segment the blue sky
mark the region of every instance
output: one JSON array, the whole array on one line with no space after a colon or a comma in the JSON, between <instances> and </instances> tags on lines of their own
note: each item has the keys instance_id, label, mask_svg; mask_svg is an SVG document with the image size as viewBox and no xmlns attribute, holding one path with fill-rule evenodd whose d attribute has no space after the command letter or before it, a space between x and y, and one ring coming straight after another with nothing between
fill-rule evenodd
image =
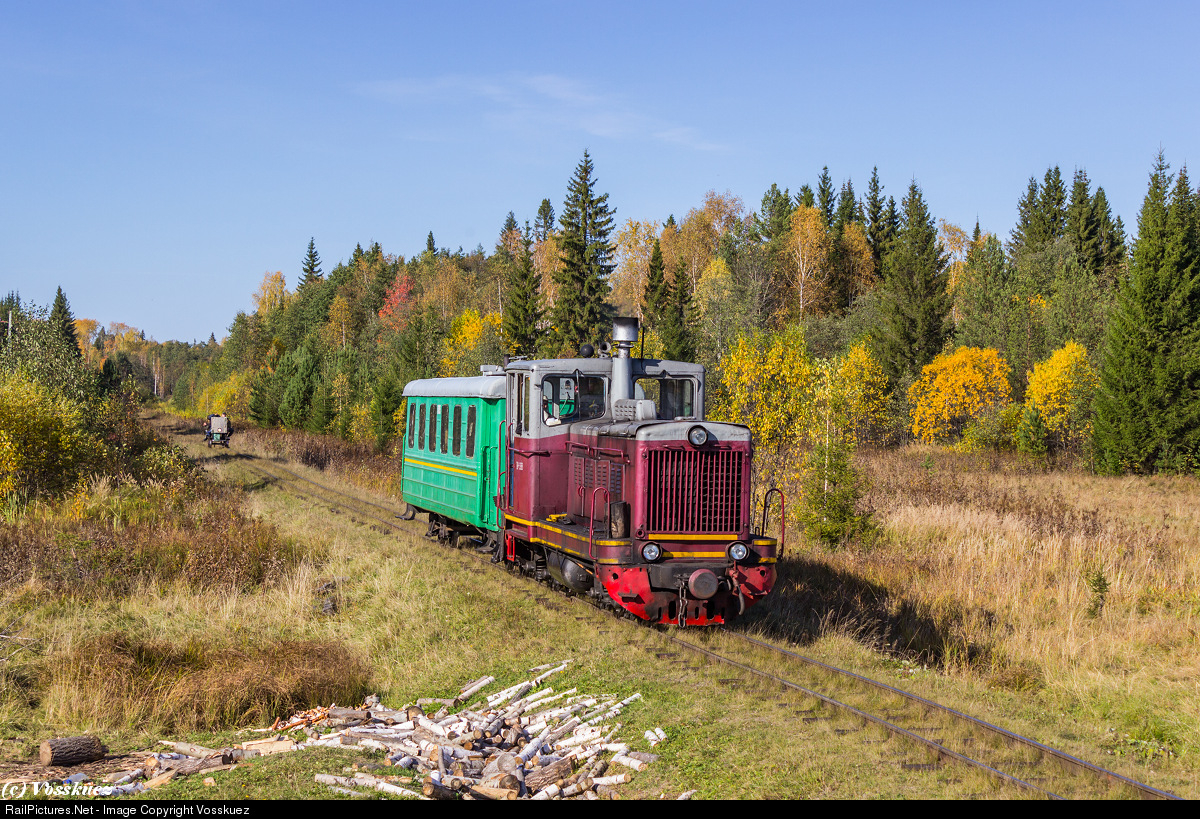
<instances>
[{"instance_id":1,"label":"blue sky","mask_svg":"<svg viewBox=\"0 0 1200 819\"><path fill-rule=\"evenodd\" d=\"M1196 4L1042 3L983 4L625 3L63 3L7 0L0 7L0 291L48 305L61 284L77 316L133 324L160 340L221 338L266 271L282 270L292 285L311 236L328 271L361 241L407 257L423 249L430 229L440 246L492 249L508 210L529 221L545 196L560 210L568 179L586 148L620 221L682 216L710 190L729 190L755 210L771 182L795 191L828 165L835 184L849 177L861 195L875 165L887 192L899 198L915 178L935 216L1007 236L1028 178L1057 163L1068 180L1076 167L1085 168L1133 233L1153 158L1161 146L1174 169L1197 156L1200 71Z\"/></svg>"}]
</instances>

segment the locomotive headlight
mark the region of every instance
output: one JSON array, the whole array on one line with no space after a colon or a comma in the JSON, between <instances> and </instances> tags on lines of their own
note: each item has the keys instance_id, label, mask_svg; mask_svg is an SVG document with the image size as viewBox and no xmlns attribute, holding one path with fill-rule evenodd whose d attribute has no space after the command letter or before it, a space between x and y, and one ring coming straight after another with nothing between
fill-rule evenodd
<instances>
[{"instance_id":1,"label":"locomotive headlight","mask_svg":"<svg viewBox=\"0 0 1200 819\"><path fill-rule=\"evenodd\" d=\"M694 426L689 429L688 435L688 439L691 444L696 447L702 446L708 440L708 434L706 429L701 426Z\"/></svg>"},{"instance_id":2,"label":"locomotive headlight","mask_svg":"<svg viewBox=\"0 0 1200 819\"><path fill-rule=\"evenodd\" d=\"M662 552L661 548L657 543L649 542L642 547L642 557L648 562L653 562L659 559Z\"/></svg>"},{"instance_id":3,"label":"locomotive headlight","mask_svg":"<svg viewBox=\"0 0 1200 819\"><path fill-rule=\"evenodd\" d=\"M729 557L736 561L740 561L745 559L749 553L748 547L743 543L739 542L735 542L729 546L728 551Z\"/></svg>"}]
</instances>

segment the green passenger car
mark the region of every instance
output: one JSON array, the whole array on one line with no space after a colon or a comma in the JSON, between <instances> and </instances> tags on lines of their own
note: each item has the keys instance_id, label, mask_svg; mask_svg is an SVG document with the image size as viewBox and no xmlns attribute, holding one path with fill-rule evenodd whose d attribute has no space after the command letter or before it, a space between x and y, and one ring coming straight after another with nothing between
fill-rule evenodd
<instances>
[{"instance_id":1,"label":"green passenger car","mask_svg":"<svg viewBox=\"0 0 1200 819\"><path fill-rule=\"evenodd\" d=\"M469 525L483 531L497 531L500 526L495 500L498 490L498 476L505 458L500 425L505 419L505 378L500 373L475 377L415 380L405 386L407 421L403 445L402 490L406 502L416 509Z\"/></svg>"}]
</instances>

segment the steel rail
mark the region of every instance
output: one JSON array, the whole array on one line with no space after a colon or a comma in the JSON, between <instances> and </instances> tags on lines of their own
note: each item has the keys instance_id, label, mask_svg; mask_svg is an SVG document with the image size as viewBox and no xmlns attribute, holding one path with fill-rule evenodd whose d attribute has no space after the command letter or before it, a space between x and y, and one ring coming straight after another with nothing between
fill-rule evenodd
<instances>
[{"instance_id":1,"label":"steel rail","mask_svg":"<svg viewBox=\"0 0 1200 819\"><path fill-rule=\"evenodd\" d=\"M883 728L893 734L910 740L926 748L939 759L948 758L985 772L1008 784L1041 794L1051 799L1062 800L1061 796L952 750L938 743L907 730L882 718L773 674L724 656L703 647L692 644L668 634L666 638L676 644L752 674L772 680L787 688L817 699L823 702Z\"/></svg>"},{"instance_id":2,"label":"steel rail","mask_svg":"<svg viewBox=\"0 0 1200 819\"><path fill-rule=\"evenodd\" d=\"M801 662L856 681L916 703L930 710L936 710L960 720L965 721L984 731L1052 758L1066 770L1091 774L1106 780L1110 783L1124 785L1136 790L1143 799L1179 800L1178 796L1152 787L1066 753L978 718L895 687L822 662L726 628L720 628L722 632L768 650L779 653Z\"/></svg>"},{"instance_id":3,"label":"steel rail","mask_svg":"<svg viewBox=\"0 0 1200 819\"><path fill-rule=\"evenodd\" d=\"M392 521L381 518L347 504L325 498L297 487L293 487L293 491L305 497L324 503L332 503L345 509L394 529L402 530L407 529ZM285 468L272 465L300 479L308 481L330 493L354 500L370 506L391 511L379 505L338 490L329 488L296 474ZM288 480L270 472L269 468L251 464L242 464L252 471L276 480Z\"/></svg>"},{"instance_id":4,"label":"steel rail","mask_svg":"<svg viewBox=\"0 0 1200 819\"><path fill-rule=\"evenodd\" d=\"M276 468L288 473L298 479L303 480L328 492L352 499L359 503L389 512L394 512L394 509L366 499L326 486L307 477L293 471L271 459L262 458L261 456L248 456L256 460L265 461L271 464L273 468Z\"/></svg>"}]
</instances>

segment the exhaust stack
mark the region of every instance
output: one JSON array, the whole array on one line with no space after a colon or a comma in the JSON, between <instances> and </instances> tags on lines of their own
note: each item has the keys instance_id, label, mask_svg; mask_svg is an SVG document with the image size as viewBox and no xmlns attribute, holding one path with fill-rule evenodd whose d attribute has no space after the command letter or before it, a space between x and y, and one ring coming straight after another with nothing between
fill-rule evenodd
<instances>
[{"instance_id":1,"label":"exhaust stack","mask_svg":"<svg viewBox=\"0 0 1200 819\"><path fill-rule=\"evenodd\" d=\"M632 347L638 341L639 327L637 317L619 317L614 319L613 338L615 348L612 359L612 373L611 398L613 402L632 398L634 393L633 384L633 371L631 353Z\"/></svg>"}]
</instances>

